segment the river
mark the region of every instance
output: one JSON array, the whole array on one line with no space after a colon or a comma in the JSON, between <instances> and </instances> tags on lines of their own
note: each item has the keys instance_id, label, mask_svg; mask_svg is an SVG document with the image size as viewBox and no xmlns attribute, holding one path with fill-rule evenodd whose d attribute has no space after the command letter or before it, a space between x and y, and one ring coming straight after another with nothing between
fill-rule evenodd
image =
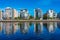
<instances>
[{"instance_id":1,"label":"river","mask_svg":"<svg viewBox=\"0 0 60 40\"><path fill-rule=\"evenodd\" d=\"M60 22L49 22L43 23L45 22L41 22L37 23L39 22L36 23L32 22L34 23L26 22L20 22L22 23L18 22L0 22L0 40L60 40Z\"/></svg>"}]
</instances>

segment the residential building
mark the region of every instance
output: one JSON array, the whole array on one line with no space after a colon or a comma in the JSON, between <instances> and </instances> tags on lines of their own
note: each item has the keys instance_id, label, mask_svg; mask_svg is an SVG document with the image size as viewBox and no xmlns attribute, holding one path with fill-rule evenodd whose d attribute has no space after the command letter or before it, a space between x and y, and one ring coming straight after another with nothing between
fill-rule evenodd
<instances>
[{"instance_id":1,"label":"residential building","mask_svg":"<svg viewBox=\"0 0 60 40\"><path fill-rule=\"evenodd\" d=\"M5 10L6 19L12 19L13 17L12 8L10 7L6 7Z\"/></svg>"},{"instance_id":2,"label":"residential building","mask_svg":"<svg viewBox=\"0 0 60 40\"><path fill-rule=\"evenodd\" d=\"M26 9L21 9L20 12L20 18L25 19L29 19L29 17L28 10Z\"/></svg>"},{"instance_id":3,"label":"residential building","mask_svg":"<svg viewBox=\"0 0 60 40\"><path fill-rule=\"evenodd\" d=\"M18 11L15 9L12 10L13 14L13 19L17 17L18 17Z\"/></svg>"},{"instance_id":4,"label":"residential building","mask_svg":"<svg viewBox=\"0 0 60 40\"><path fill-rule=\"evenodd\" d=\"M3 12L4 11L0 10L0 20L4 19L2 18L3 16L2 17Z\"/></svg>"},{"instance_id":5,"label":"residential building","mask_svg":"<svg viewBox=\"0 0 60 40\"><path fill-rule=\"evenodd\" d=\"M42 20L43 18L42 10L39 8L35 9L34 10L34 19L38 19Z\"/></svg>"},{"instance_id":6,"label":"residential building","mask_svg":"<svg viewBox=\"0 0 60 40\"><path fill-rule=\"evenodd\" d=\"M48 10L47 12L48 16L47 14L48 19L56 19L57 15L54 11L55 10Z\"/></svg>"},{"instance_id":7,"label":"residential building","mask_svg":"<svg viewBox=\"0 0 60 40\"><path fill-rule=\"evenodd\" d=\"M60 19L60 12L58 13L57 14L57 18Z\"/></svg>"},{"instance_id":8,"label":"residential building","mask_svg":"<svg viewBox=\"0 0 60 40\"><path fill-rule=\"evenodd\" d=\"M2 19L5 20L6 18L5 12L6 11L2 10Z\"/></svg>"}]
</instances>

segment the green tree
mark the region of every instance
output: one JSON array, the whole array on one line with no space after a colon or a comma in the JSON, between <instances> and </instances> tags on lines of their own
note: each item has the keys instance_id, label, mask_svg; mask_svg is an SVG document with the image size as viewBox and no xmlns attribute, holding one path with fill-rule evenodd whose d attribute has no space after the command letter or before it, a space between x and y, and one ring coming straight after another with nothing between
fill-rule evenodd
<instances>
[{"instance_id":1,"label":"green tree","mask_svg":"<svg viewBox=\"0 0 60 40\"><path fill-rule=\"evenodd\" d=\"M47 14L46 12L43 16L43 19L47 19Z\"/></svg>"},{"instance_id":2,"label":"green tree","mask_svg":"<svg viewBox=\"0 0 60 40\"><path fill-rule=\"evenodd\" d=\"M29 19L33 19L33 16L29 16Z\"/></svg>"}]
</instances>

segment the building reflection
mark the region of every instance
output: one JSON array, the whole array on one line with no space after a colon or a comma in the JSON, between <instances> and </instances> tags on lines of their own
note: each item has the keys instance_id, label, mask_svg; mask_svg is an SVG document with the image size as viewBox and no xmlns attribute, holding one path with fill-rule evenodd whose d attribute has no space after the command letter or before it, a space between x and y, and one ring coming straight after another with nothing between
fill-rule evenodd
<instances>
[{"instance_id":1,"label":"building reflection","mask_svg":"<svg viewBox=\"0 0 60 40\"><path fill-rule=\"evenodd\" d=\"M56 27L57 27L57 22L49 22L48 24L47 22L47 27L49 32L54 32Z\"/></svg>"},{"instance_id":2,"label":"building reflection","mask_svg":"<svg viewBox=\"0 0 60 40\"><path fill-rule=\"evenodd\" d=\"M21 23L20 26L20 32L24 34L28 32L29 24L28 22L23 22L25 23Z\"/></svg>"},{"instance_id":3,"label":"building reflection","mask_svg":"<svg viewBox=\"0 0 60 40\"><path fill-rule=\"evenodd\" d=\"M57 28L57 22L54 22L54 27Z\"/></svg>"},{"instance_id":4,"label":"building reflection","mask_svg":"<svg viewBox=\"0 0 60 40\"><path fill-rule=\"evenodd\" d=\"M39 23L34 23L34 32L39 33L41 33L43 30L43 23L41 22Z\"/></svg>"},{"instance_id":5,"label":"building reflection","mask_svg":"<svg viewBox=\"0 0 60 40\"><path fill-rule=\"evenodd\" d=\"M43 22L40 22L40 29L42 33L43 30Z\"/></svg>"},{"instance_id":6,"label":"building reflection","mask_svg":"<svg viewBox=\"0 0 60 40\"><path fill-rule=\"evenodd\" d=\"M13 24L11 23L6 23L5 26L6 24L5 29L5 33L8 34L12 34L13 32Z\"/></svg>"},{"instance_id":7,"label":"building reflection","mask_svg":"<svg viewBox=\"0 0 60 40\"><path fill-rule=\"evenodd\" d=\"M57 22L57 26L60 30L60 22Z\"/></svg>"},{"instance_id":8,"label":"building reflection","mask_svg":"<svg viewBox=\"0 0 60 40\"><path fill-rule=\"evenodd\" d=\"M29 22L25 22L21 23L18 25L18 22L13 22L15 23L9 22L3 22L5 23L0 22L0 32L8 35L11 34L13 34L17 32L19 28L19 31L24 34L28 33L30 27L29 26ZM49 32L54 32L57 27L57 22L48 22L50 23L45 23L46 27ZM43 22L39 22L41 23L34 23L34 32L39 34L39 33L43 32ZM47 25L46 26L46 24L47 24Z\"/></svg>"},{"instance_id":9,"label":"building reflection","mask_svg":"<svg viewBox=\"0 0 60 40\"><path fill-rule=\"evenodd\" d=\"M0 22L0 32L2 32L2 22Z\"/></svg>"},{"instance_id":10,"label":"building reflection","mask_svg":"<svg viewBox=\"0 0 60 40\"><path fill-rule=\"evenodd\" d=\"M2 32L5 34L9 35L10 34L14 34L15 33L17 29L17 24L19 23L14 23L6 22L8 23L3 23L2 27L3 25L2 30Z\"/></svg>"},{"instance_id":11,"label":"building reflection","mask_svg":"<svg viewBox=\"0 0 60 40\"><path fill-rule=\"evenodd\" d=\"M14 31L12 32L16 33L19 28L18 26L18 22L17 22L13 23L14 28L13 26Z\"/></svg>"}]
</instances>

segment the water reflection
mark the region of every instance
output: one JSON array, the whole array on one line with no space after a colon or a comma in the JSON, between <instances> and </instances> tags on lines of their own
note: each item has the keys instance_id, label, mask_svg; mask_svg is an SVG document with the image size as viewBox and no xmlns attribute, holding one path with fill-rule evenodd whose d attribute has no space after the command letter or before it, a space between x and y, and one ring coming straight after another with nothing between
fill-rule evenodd
<instances>
[{"instance_id":1,"label":"water reflection","mask_svg":"<svg viewBox=\"0 0 60 40\"><path fill-rule=\"evenodd\" d=\"M18 23L2 23L1 21L0 26L0 31L1 29L0 33L1 32L5 34L14 34L16 32L18 25Z\"/></svg>"},{"instance_id":2,"label":"water reflection","mask_svg":"<svg viewBox=\"0 0 60 40\"><path fill-rule=\"evenodd\" d=\"M39 33L43 31L43 23L42 22L40 23L34 23L34 32Z\"/></svg>"},{"instance_id":3,"label":"water reflection","mask_svg":"<svg viewBox=\"0 0 60 40\"><path fill-rule=\"evenodd\" d=\"M0 32L2 32L2 21L0 24Z\"/></svg>"},{"instance_id":4,"label":"water reflection","mask_svg":"<svg viewBox=\"0 0 60 40\"><path fill-rule=\"evenodd\" d=\"M50 22L48 23L47 24L47 28L49 32L54 32L55 28L57 27L57 23L55 22Z\"/></svg>"},{"instance_id":5,"label":"water reflection","mask_svg":"<svg viewBox=\"0 0 60 40\"><path fill-rule=\"evenodd\" d=\"M20 33L27 34L25 33L29 33L28 32L31 27L30 23L31 24L34 24L33 28L34 26L34 33L40 33L44 31L44 29L43 29L45 26L46 24L46 30L47 28L48 32L54 32L57 27L57 22L53 22L45 23L41 22L39 23L35 23L23 22L25 23L16 22L12 23L12 22L9 23L8 21L7 23L5 22L6 23L0 22L0 33L8 35L16 33L18 31L20 31ZM18 30L18 29L19 29L20 30ZM32 29L32 31L33 31L33 30Z\"/></svg>"},{"instance_id":6,"label":"water reflection","mask_svg":"<svg viewBox=\"0 0 60 40\"><path fill-rule=\"evenodd\" d=\"M26 33L28 32L29 24L28 22L23 22L25 23L20 23L20 32L25 34Z\"/></svg>"}]
</instances>

